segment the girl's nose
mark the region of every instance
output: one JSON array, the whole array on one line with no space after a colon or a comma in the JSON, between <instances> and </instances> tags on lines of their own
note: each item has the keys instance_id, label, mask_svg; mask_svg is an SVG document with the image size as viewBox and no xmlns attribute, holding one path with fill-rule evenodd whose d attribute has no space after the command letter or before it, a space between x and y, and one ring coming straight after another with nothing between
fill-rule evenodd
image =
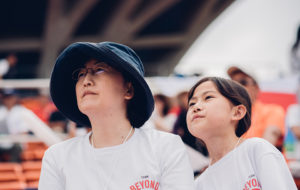
<instances>
[{"instance_id":1,"label":"girl's nose","mask_svg":"<svg viewBox=\"0 0 300 190\"><path fill-rule=\"evenodd\" d=\"M195 104L194 107L193 111L196 112L203 110L202 109L202 107L201 102L200 104L199 102Z\"/></svg>"}]
</instances>

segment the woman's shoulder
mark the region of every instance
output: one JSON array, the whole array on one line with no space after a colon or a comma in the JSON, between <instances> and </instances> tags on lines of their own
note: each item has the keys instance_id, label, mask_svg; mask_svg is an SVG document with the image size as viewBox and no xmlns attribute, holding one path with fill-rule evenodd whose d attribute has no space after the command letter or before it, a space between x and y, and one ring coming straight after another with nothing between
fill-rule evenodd
<instances>
[{"instance_id":1,"label":"woman's shoulder","mask_svg":"<svg viewBox=\"0 0 300 190\"><path fill-rule=\"evenodd\" d=\"M88 134L85 135L71 138L66 140L53 145L49 147L47 151L50 152L68 152L68 150L78 147L83 144L85 139L86 139Z\"/></svg>"},{"instance_id":2,"label":"woman's shoulder","mask_svg":"<svg viewBox=\"0 0 300 190\"><path fill-rule=\"evenodd\" d=\"M174 140L180 138L179 136L168 132L161 131L156 129L148 128L138 128L139 132L141 135L146 137L150 139L157 140L162 140L167 141Z\"/></svg>"},{"instance_id":3,"label":"woman's shoulder","mask_svg":"<svg viewBox=\"0 0 300 190\"><path fill-rule=\"evenodd\" d=\"M146 140L152 147L159 147L163 148L168 147L170 148L176 146L179 148L179 147L183 146L183 143L180 137L177 135L171 133L160 131L156 129L146 128L139 128L138 131L142 139Z\"/></svg>"}]
</instances>

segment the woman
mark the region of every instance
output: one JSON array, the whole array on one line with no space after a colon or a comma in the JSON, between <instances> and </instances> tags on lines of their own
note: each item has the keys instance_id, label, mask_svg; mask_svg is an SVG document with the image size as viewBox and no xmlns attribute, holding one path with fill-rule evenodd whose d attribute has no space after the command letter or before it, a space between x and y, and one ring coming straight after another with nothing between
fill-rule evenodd
<instances>
[{"instance_id":1,"label":"woman","mask_svg":"<svg viewBox=\"0 0 300 190\"><path fill-rule=\"evenodd\" d=\"M240 85L233 81L215 77L209 77L201 79L190 91L188 97L189 107L187 117L188 130L196 137L201 139L206 144L211 160L208 168L196 180L196 190L203 190L235 189L237 190L248 189L257 190L261 189L266 190L272 189L285 190L290 190L297 189L284 159L282 155L275 147L265 140L258 138L253 138L245 140L240 137L249 129L251 122L251 102L247 91Z\"/></svg>"},{"instance_id":2,"label":"woman","mask_svg":"<svg viewBox=\"0 0 300 190\"><path fill-rule=\"evenodd\" d=\"M178 136L152 130L140 128L150 116L153 110L153 96L144 78L144 69L141 61L133 50L124 45L111 42L93 43L83 42L85 43L75 43L66 48L58 58L53 70L50 83L50 90L53 101L59 110L66 116L75 122L92 128L91 132L82 137L77 137L55 145L49 148L45 153L39 185L39 190L56 190L67 189L71 190L94 189L124 189L137 190L141 189L172 190L193 189L193 173L183 144Z\"/></svg>"}]
</instances>

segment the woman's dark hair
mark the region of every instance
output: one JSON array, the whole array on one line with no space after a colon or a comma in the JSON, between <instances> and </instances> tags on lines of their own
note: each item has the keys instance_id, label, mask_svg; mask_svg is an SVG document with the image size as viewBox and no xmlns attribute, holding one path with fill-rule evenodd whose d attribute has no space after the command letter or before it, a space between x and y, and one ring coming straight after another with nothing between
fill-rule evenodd
<instances>
[{"instance_id":1,"label":"woman's dark hair","mask_svg":"<svg viewBox=\"0 0 300 190\"><path fill-rule=\"evenodd\" d=\"M120 71L117 69L122 75L124 80L124 82L128 82L132 83L133 97L128 101L127 106L127 111L126 109L127 114L127 118L132 126L135 128L142 122L140 119L139 115L135 111L137 106L140 106L138 105L137 105L135 100L134 100L137 95L135 90L134 87L134 81L130 76L125 74L125 73Z\"/></svg>"},{"instance_id":2,"label":"woman's dark hair","mask_svg":"<svg viewBox=\"0 0 300 190\"><path fill-rule=\"evenodd\" d=\"M213 82L218 91L234 105L236 106L239 105L243 105L246 107L247 111L244 117L240 120L236 129L235 132L238 137L242 136L250 127L251 123L251 102L250 97L246 90L243 86L232 80L222 78L218 77L205 77L199 81L193 86L189 92L188 98L188 102L192 98L197 87L201 84L205 82L209 81Z\"/></svg>"}]
</instances>

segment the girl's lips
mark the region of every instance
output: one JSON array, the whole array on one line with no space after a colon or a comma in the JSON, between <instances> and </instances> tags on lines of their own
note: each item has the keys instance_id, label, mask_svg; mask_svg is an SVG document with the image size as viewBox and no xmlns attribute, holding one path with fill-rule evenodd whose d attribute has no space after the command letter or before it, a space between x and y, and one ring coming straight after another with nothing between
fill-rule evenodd
<instances>
[{"instance_id":1,"label":"girl's lips","mask_svg":"<svg viewBox=\"0 0 300 190\"><path fill-rule=\"evenodd\" d=\"M202 115L197 114L192 117L192 121L199 118L204 118L204 116Z\"/></svg>"}]
</instances>

